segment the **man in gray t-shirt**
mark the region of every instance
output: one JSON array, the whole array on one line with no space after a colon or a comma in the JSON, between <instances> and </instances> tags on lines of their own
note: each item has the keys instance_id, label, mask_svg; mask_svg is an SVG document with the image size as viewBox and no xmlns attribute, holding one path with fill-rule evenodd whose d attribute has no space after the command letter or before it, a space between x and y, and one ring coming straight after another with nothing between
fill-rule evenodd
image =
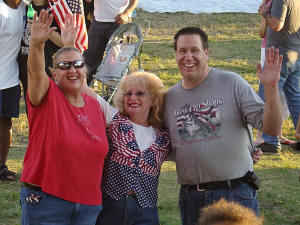
<instances>
[{"instance_id":1,"label":"man in gray t-shirt","mask_svg":"<svg viewBox=\"0 0 300 225\"><path fill-rule=\"evenodd\" d=\"M174 86L167 92L166 97L164 116L165 122L170 132L173 152L175 158L178 181L181 186L179 197L182 225L196 225L199 209L222 198L235 201L254 210L258 214L258 203L254 184L247 181L253 172L253 162L251 158L251 153L254 149L252 142L252 136L249 125L272 135L277 135L281 127L281 111L278 96L278 82L280 74L282 59L278 51L273 48L267 50L265 67L263 72L258 65L258 75L266 90L266 101L265 105L249 84L236 73L209 68L207 64L208 54L208 38L204 31L196 27L187 27L178 31L174 38L174 46L177 64L183 78L179 83ZM248 174L248 178L244 176Z\"/></svg>"},{"instance_id":2,"label":"man in gray t-shirt","mask_svg":"<svg viewBox=\"0 0 300 225\"><path fill-rule=\"evenodd\" d=\"M262 4L259 11L260 15L266 18L267 28L266 37L267 47L274 46L279 49L280 52L283 56L283 60L279 84L279 88L283 88L287 101L289 110L291 114L293 123L296 129L298 119L300 112L300 0L273 0L270 9L266 4ZM281 148L279 141L277 137L263 134L264 142L265 142L261 147L263 151L274 151ZM260 96L263 97L263 91Z\"/></svg>"}]
</instances>

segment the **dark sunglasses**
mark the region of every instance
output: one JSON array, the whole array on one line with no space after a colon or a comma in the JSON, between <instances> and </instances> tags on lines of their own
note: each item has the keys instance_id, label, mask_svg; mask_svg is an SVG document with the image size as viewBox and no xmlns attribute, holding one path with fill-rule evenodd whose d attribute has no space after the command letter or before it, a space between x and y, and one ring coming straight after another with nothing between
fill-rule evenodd
<instances>
[{"instance_id":1,"label":"dark sunglasses","mask_svg":"<svg viewBox=\"0 0 300 225\"><path fill-rule=\"evenodd\" d=\"M61 69L62 70L69 70L71 68L72 64L75 69L79 69L83 68L85 64L83 60L77 60L75 61L68 61L60 62L57 64L57 68Z\"/></svg>"},{"instance_id":2,"label":"dark sunglasses","mask_svg":"<svg viewBox=\"0 0 300 225\"><path fill-rule=\"evenodd\" d=\"M144 97L149 93L146 92L139 91L135 93L129 92L127 92L123 95L126 97L130 97L134 95L137 97L143 98Z\"/></svg>"}]
</instances>

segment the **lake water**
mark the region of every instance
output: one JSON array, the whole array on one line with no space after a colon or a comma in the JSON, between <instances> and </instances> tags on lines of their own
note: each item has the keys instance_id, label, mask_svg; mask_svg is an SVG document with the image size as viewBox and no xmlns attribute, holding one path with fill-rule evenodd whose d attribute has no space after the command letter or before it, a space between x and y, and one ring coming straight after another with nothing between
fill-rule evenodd
<instances>
[{"instance_id":1,"label":"lake water","mask_svg":"<svg viewBox=\"0 0 300 225\"><path fill-rule=\"evenodd\" d=\"M261 3L261 0L140 0L138 8L141 8L146 11L153 12L176 12L183 11L197 14L200 13L210 13L233 12L257 13L258 8Z\"/></svg>"}]
</instances>

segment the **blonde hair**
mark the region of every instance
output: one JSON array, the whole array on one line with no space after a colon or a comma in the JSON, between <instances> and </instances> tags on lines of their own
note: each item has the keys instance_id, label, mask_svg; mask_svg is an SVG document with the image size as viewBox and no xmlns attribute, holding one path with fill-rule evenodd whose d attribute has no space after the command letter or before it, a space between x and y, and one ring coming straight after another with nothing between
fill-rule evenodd
<instances>
[{"instance_id":1,"label":"blonde hair","mask_svg":"<svg viewBox=\"0 0 300 225\"><path fill-rule=\"evenodd\" d=\"M150 110L148 117L148 123L152 126L158 128L162 127L162 116L163 106L164 102L165 88L162 82L155 74L147 72L134 72L130 74L125 76L121 80L117 91L114 98L114 104L122 115L129 116L125 110L124 103L124 95L127 87L133 85L144 85L149 93L151 97L153 104Z\"/></svg>"},{"instance_id":2,"label":"blonde hair","mask_svg":"<svg viewBox=\"0 0 300 225\"><path fill-rule=\"evenodd\" d=\"M227 202L226 200L222 199L221 200L214 204L206 207L201 210L200 216L198 221L198 225L211 225L215 223L226 222L232 225L262 225L263 223L263 218L258 218L252 210L234 202Z\"/></svg>"}]
</instances>

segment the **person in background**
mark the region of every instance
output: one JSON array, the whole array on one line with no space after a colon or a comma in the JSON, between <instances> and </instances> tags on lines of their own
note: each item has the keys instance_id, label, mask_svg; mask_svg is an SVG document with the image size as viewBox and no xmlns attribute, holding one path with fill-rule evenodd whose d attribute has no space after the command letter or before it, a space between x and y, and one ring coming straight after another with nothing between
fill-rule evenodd
<instances>
[{"instance_id":1,"label":"person in background","mask_svg":"<svg viewBox=\"0 0 300 225\"><path fill-rule=\"evenodd\" d=\"M88 31L92 21L93 21L93 17L94 5L94 1L92 0L83 0L84 16L85 16L86 30Z\"/></svg>"},{"instance_id":2,"label":"person in background","mask_svg":"<svg viewBox=\"0 0 300 225\"><path fill-rule=\"evenodd\" d=\"M38 16L42 9L47 10L49 4L47 0L32 0L27 7L27 14L24 33L21 43L21 47L18 58L19 68L19 78L22 84L25 101L26 101L27 86L27 72L28 74L27 66L27 62L29 49L30 35L30 30L33 18L34 12L37 12ZM63 47L63 43L60 34L60 29L55 31L51 32L49 39L46 41L44 50L45 60L45 70L48 76L52 78L52 75L50 70L53 66L53 56L56 51ZM53 20L51 26L52 27L58 27L58 26L55 20Z\"/></svg>"},{"instance_id":3,"label":"person in background","mask_svg":"<svg viewBox=\"0 0 300 225\"><path fill-rule=\"evenodd\" d=\"M295 135L295 136L297 140L297 142L293 144L291 144L291 147L296 151L300 151L300 116L299 116L296 130ZM299 176L298 179L300 183L300 174L299 172Z\"/></svg>"},{"instance_id":4,"label":"person in background","mask_svg":"<svg viewBox=\"0 0 300 225\"><path fill-rule=\"evenodd\" d=\"M257 217L253 211L237 203L233 202L229 202L224 199L222 199L217 202L202 209L200 213L199 219L197 225L263 225L263 219Z\"/></svg>"},{"instance_id":5,"label":"person in background","mask_svg":"<svg viewBox=\"0 0 300 225\"><path fill-rule=\"evenodd\" d=\"M291 145L292 148L297 151L300 151L300 116L299 116L297 125L296 129L295 136L297 140L297 142L292 144ZM300 180L300 177L299 178Z\"/></svg>"},{"instance_id":6,"label":"person in background","mask_svg":"<svg viewBox=\"0 0 300 225\"><path fill-rule=\"evenodd\" d=\"M24 160L23 169L20 180L22 184L20 198L22 212L21 225L61 224L78 225L88 225L95 224L98 215L102 208L102 195L100 187L104 162L108 149L108 144L105 131L105 119L98 103L95 99L82 93L85 84L86 70L82 56L79 50L73 47L75 41L74 34L78 32L79 27L74 27L74 17L68 14L65 24L62 28L62 39L65 47L60 49L54 56L53 80L48 77L45 71L44 46L50 35L56 28L50 27L54 15L49 15L44 9L40 12L39 17L35 14L31 28L31 34L28 61L28 89L27 98L29 129L29 141Z\"/></svg>"},{"instance_id":7,"label":"person in background","mask_svg":"<svg viewBox=\"0 0 300 225\"><path fill-rule=\"evenodd\" d=\"M110 106L99 95L97 98L107 119L107 134L109 142L109 151L105 163L103 174L102 186L103 194L103 209L98 219L97 225L137 225L135 224L159 225L157 202L158 195L157 190L161 165L168 155L170 151L170 140L168 131L162 128L162 112L165 89L161 80L154 74L146 72L136 72L122 78L118 87L114 100L114 105L118 108L116 109Z\"/></svg>"},{"instance_id":8,"label":"person in background","mask_svg":"<svg viewBox=\"0 0 300 225\"><path fill-rule=\"evenodd\" d=\"M12 139L12 117L19 117L19 102L21 90L19 83L19 70L17 60L17 58L24 29L25 17L25 3L21 0L0 0L0 78L0 181L15 181L16 174L8 169L6 163Z\"/></svg>"},{"instance_id":9,"label":"person in background","mask_svg":"<svg viewBox=\"0 0 300 225\"><path fill-rule=\"evenodd\" d=\"M300 0L289 0L285 1L279 0L272 0L271 8L264 2L260 7L258 13L265 19L267 27L266 36L266 47L275 46L283 56L283 63L281 69L280 80L278 84L280 89L284 91L288 106L295 129L297 125L297 121L300 114L300 57L299 59L300 51ZM277 136L263 134L264 143L260 146L263 152L279 152L281 149L281 145Z\"/></svg>"},{"instance_id":10,"label":"person in background","mask_svg":"<svg viewBox=\"0 0 300 225\"><path fill-rule=\"evenodd\" d=\"M266 37L266 32L267 26L266 21L264 17L261 17L261 21L259 29L259 35L262 39L261 54L260 63L262 67L264 66L265 58ZM283 90L279 90L280 97L282 108L283 115L282 117L282 121L288 119L289 115L288 107L287 104ZM287 145L295 143L294 141L288 139L282 135L282 128L278 137L279 139L281 144ZM259 145L263 143L262 133L261 131L257 131L257 135L255 144L259 146ZM258 92L262 99L263 97L264 99L263 92L263 88L261 82L259 84L259 90ZM262 4L267 4L270 8L272 0L263 0Z\"/></svg>"},{"instance_id":11,"label":"person in background","mask_svg":"<svg viewBox=\"0 0 300 225\"><path fill-rule=\"evenodd\" d=\"M101 64L106 46L111 36L116 29L122 24L127 22L131 14L138 4L138 0L121 0L117 1L103 0L94 1L94 19L91 24L88 31L89 42L88 43L88 49L84 52L84 56L86 63L88 71L87 78L87 83L89 84L93 81L92 75L95 74L98 67ZM89 2L92 0L84 0Z\"/></svg>"},{"instance_id":12,"label":"person in background","mask_svg":"<svg viewBox=\"0 0 300 225\"><path fill-rule=\"evenodd\" d=\"M266 49L266 59L264 71L258 63L257 68L258 77L265 86L266 103L264 104L248 82L235 73L208 67L207 61L209 52L208 37L204 31L197 27L186 27L179 30L174 37L174 46L176 63L183 79L166 93L164 112L164 121L170 133L171 139L172 152L175 156L176 168L178 181L181 186L179 196L179 202L182 225L193 225L197 223L199 209L204 207L222 198L239 203L252 209L258 216L259 212L258 201L256 191L259 187L258 179L254 172L251 156L261 152L255 151L250 126L275 136L279 133L281 125L281 111L277 84L279 79L282 60L277 49L271 48Z\"/></svg>"}]
</instances>

